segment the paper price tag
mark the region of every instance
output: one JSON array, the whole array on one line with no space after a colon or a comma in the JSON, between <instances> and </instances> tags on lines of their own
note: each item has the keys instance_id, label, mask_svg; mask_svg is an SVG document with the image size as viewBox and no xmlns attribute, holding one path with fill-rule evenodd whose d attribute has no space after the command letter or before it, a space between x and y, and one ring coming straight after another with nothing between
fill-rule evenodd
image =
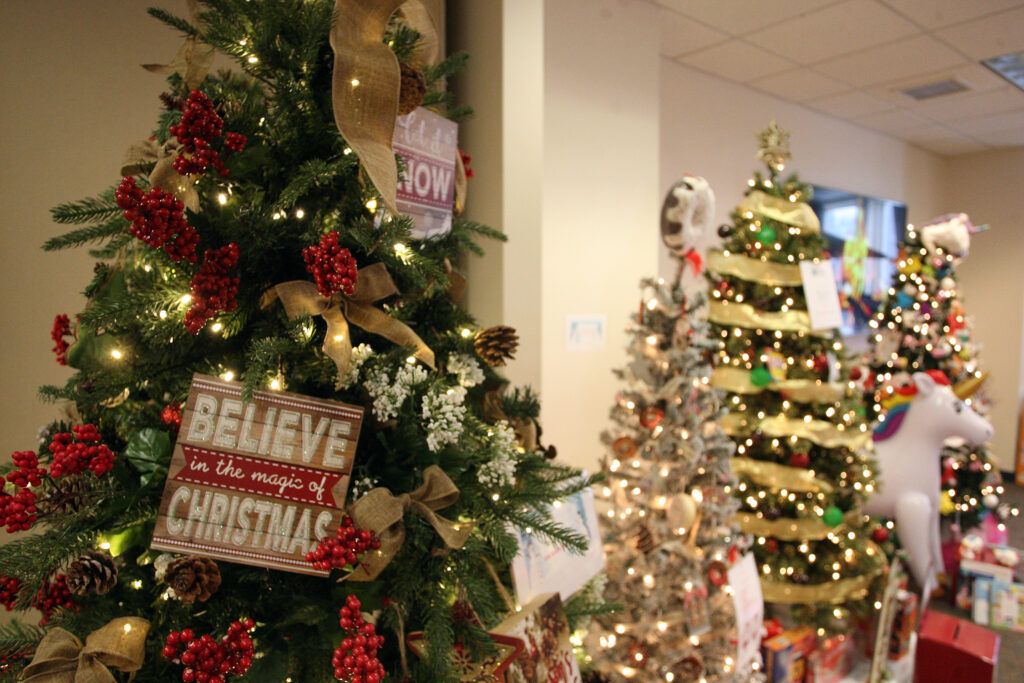
<instances>
[{"instance_id":1,"label":"paper price tag","mask_svg":"<svg viewBox=\"0 0 1024 683\"><path fill-rule=\"evenodd\" d=\"M826 259L816 262L804 261L799 264L802 278L805 297L812 327L815 331L837 328L842 325L842 315L834 272L830 260Z\"/></svg>"}]
</instances>

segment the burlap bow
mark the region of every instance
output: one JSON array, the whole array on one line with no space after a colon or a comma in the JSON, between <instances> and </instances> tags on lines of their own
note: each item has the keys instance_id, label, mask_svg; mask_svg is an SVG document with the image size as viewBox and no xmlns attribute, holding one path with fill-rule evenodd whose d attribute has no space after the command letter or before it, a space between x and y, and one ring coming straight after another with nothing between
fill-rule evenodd
<instances>
[{"instance_id":1,"label":"burlap bow","mask_svg":"<svg viewBox=\"0 0 1024 683\"><path fill-rule=\"evenodd\" d=\"M367 331L384 337L398 345L413 347L415 357L434 370L434 353L413 330L403 323L373 306L374 302L398 294L398 290L382 262L359 269L355 293L350 296L339 292L329 297L322 297L313 281L289 281L275 286L264 294L262 305L265 309L276 299L280 299L289 318L294 319L306 315L321 315L328 324L322 349L337 365L339 382L345 377L350 363L352 347L349 331L349 322Z\"/></svg>"},{"instance_id":2,"label":"burlap bow","mask_svg":"<svg viewBox=\"0 0 1024 683\"><path fill-rule=\"evenodd\" d=\"M427 66L436 59L438 43L437 31L429 14L418 0L336 0L336 19L331 31L330 43L335 54L332 93L335 120L343 138L355 152L388 209L396 215L397 168L392 145L400 91L400 69L394 52L381 40L391 15L401 6L405 22L422 35L418 51L413 59Z\"/></svg>"},{"instance_id":3,"label":"burlap bow","mask_svg":"<svg viewBox=\"0 0 1024 683\"><path fill-rule=\"evenodd\" d=\"M809 204L802 202L797 202L770 195L759 190L755 190L748 193L737 207L737 211L743 214L748 212L763 215L774 220L817 233L821 230L818 218Z\"/></svg>"},{"instance_id":4,"label":"burlap bow","mask_svg":"<svg viewBox=\"0 0 1024 683\"><path fill-rule=\"evenodd\" d=\"M176 74L180 75L187 90L195 89L202 83L211 68L215 54L214 48L201 42L197 36L189 35L169 64L143 64L143 68L151 72L165 75ZM198 19L199 8L197 0L188 0L188 7L190 19L199 26L204 25Z\"/></svg>"},{"instance_id":5,"label":"burlap bow","mask_svg":"<svg viewBox=\"0 0 1024 683\"><path fill-rule=\"evenodd\" d=\"M88 636L84 645L72 634L60 628L51 629L39 643L32 661L23 672L21 680L25 683L117 683L108 666L124 672L133 673L141 668L145 653L145 640L151 624L147 621L136 617L116 618Z\"/></svg>"},{"instance_id":6,"label":"burlap bow","mask_svg":"<svg viewBox=\"0 0 1024 683\"><path fill-rule=\"evenodd\" d=\"M181 149L179 144L173 139L161 145L152 139L145 139L132 144L125 154L120 171L122 176L133 176L142 172L143 168L151 164L155 164L148 178L151 186L156 187L173 194L184 203L185 207L194 212L199 211L199 197L193 182L178 173L173 166L174 161Z\"/></svg>"},{"instance_id":7,"label":"burlap bow","mask_svg":"<svg viewBox=\"0 0 1024 683\"><path fill-rule=\"evenodd\" d=\"M346 578L350 580L366 582L374 580L387 566L401 547L405 537L404 516L408 509L422 516L436 531L449 549L461 548L475 527L473 522L453 522L438 515L434 511L449 507L459 498L459 490L439 466L433 465L426 468L423 473L424 482L420 487L410 493L395 496L389 489L382 487L375 488L359 499L349 509L349 514L357 528L372 530L381 542L381 547L364 555L355 571Z\"/></svg>"}]
</instances>

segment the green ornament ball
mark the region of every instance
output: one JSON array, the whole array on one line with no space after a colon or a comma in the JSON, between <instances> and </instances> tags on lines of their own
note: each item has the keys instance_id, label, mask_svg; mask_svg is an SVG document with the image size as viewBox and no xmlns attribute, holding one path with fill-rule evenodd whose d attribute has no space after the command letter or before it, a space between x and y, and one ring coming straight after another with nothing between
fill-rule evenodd
<instances>
[{"instance_id":1,"label":"green ornament ball","mask_svg":"<svg viewBox=\"0 0 1024 683\"><path fill-rule=\"evenodd\" d=\"M772 382L772 377L769 371L766 367L761 366L752 370L750 374L750 379L752 384L757 387L762 387L766 386Z\"/></svg>"},{"instance_id":2,"label":"green ornament ball","mask_svg":"<svg viewBox=\"0 0 1024 683\"><path fill-rule=\"evenodd\" d=\"M843 520L843 513L837 506L829 506L825 511L822 518L825 524L831 527L838 526Z\"/></svg>"},{"instance_id":3,"label":"green ornament ball","mask_svg":"<svg viewBox=\"0 0 1024 683\"><path fill-rule=\"evenodd\" d=\"M757 239L763 244L771 244L775 242L776 236L775 230L769 226L764 226L757 232Z\"/></svg>"}]
</instances>

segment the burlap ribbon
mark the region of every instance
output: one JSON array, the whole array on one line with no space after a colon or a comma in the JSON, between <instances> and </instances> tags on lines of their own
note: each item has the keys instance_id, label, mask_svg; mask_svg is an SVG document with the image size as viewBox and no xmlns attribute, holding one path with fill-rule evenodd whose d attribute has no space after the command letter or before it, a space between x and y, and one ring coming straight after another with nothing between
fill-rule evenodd
<instances>
[{"instance_id":1,"label":"burlap ribbon","mask_svg":"<svg viewBox=\"0 0 1024 683\"><path fill-rule=\"evenodd\" d=\"M395 496L389 489L382 487L374 488L350 506L349 514L357 528L372 530L381 542L381 548L363 555L355 571L346 578L350 580L366 582L374 580L386 568L403 544L405 537L404 514L410 510L420 515L432 526L448 548L454 549L462 547L475 527L473 522L453 522L438 515L434 511L450 507L459 498L459 491L449 477L437 465L431 465L423 471L424 482L420 487L410 493Z\"/></svg>"},{"instance_id":2,"label":"burlap ribbon","mask_svg":"<svg viewBox=\"0 0 1024 683\"><path fill-rule=\"evenodd\" d=\"M787 199L770 195L759 190L755 190L747 194L737 207L737 211L742 215L749 213L756 215L761 215L786 224L815 232L820 232L820 224L818 218L810 206L803 202L794 202Z\"/></svg>"},{"instance_id":3,"label":"burlap ribbon","mask_svg":"<svg viewBox=\"0 0 1024 683\"><path fill-rule=\"evenodd\" d=\"M205 78L211 67L215 56L214 48L201 42L197 36L188 36L170 63L166 64L143 64L143 68L149 71L164 75L179 74L183 80L186 90L190 91L198 87ZM188 0L188 6L190 17L193 23L197 23L198 5L197 0Z\"/></svg>"},{"instance_id":4,"label":"burlap ribbon","mask_svg":"<svg viewBox=\"0 0 1024 683\"><path fill-rule=\"evenodd\" d=\"M780 489L784 488L793 492L817 492L830 493L834 490L831 484L816 477L810 470L785 466L780 464L756 460L737 456L730 461L733 474L739 477L745 476L760 486L764 487Z\"/></svg>"},{"instance_id":5,"label":"burlap ribbon","mask_svg":"<svg viewBox=\"0 0 1024 683\"><path fill-rule=\"evenodd\" d=\"M708 252L707 259L708 268L721 274L732 276L774 287L789 287L802 286L803 282L799 266L777 263L716 250Z\"/></svg>"},{"instance_id":6,"label":"burlap ribbon","mask_svg":"<svg viewBox=\"0 0 1024 683\"><path fill-rule=\"evenodd\" d=\"M711 301L708 306L708 321L721 325L728 325L750 329L780 330L794 332L802 332L819 336L829 336L832 330L812 331L809 314L804 310L772 311L760 311L745 303L730 303L719 301Z\"/></svg>"},{"instance_id":7,"label":"burlap ribbon","mask_svg":"<svg viewBox=\"0 0 1024 683\"><path fill-rule=\"evenodd\" d=\"M414 349L413 355L434 370L434 353L411 328L372 305L376 301L398 294L398 290L382 262L359 269L355 293L350 296L339 292L327 298L320 295L315 284L309 281L291 281L279 284L266 292L261 303L264 308L272 304L275 299L280 299L289 318L294 319L306 315L321 315L328 324L322 349L337 365L339 381L347 374L351 358L352 346L349 331L349 323L385 338L400 346L408 346Z\"/></svg>"},{"instance_id":8,"label":"burlap ribbon","mask_svg":"<svg viewBox=\"0 0 1024 683\"><path fill-rule=\"evenodd\" d=\"M150 626L147 620L135 617L116 618L88 636L84 645L72 634L60 628L51 629L39 643L32 661L25 669L20 680L26 683L117 683L109 668L114 668L127 673L134 673L142 667L145 653L145 642Z\"/></svg>"},{"instance_id":9,"label":"burlap ribbon","mask_svg":"<svg viewBox=\"0 0 1024 683\"><path fill-rule=\"evenodd\" d=\"M845 447L855 451L870 448L872 444L871 432L852 427L840 430L832 423L819 420L806 421L802 419L795 419L780 415L750 420L740 414L732 413L724 417L720 422L722 429L730 436L744 436L758 429L768 437L783 438L793 436L806 439L825 448L834 448Z\"/></svg>"},{"instance_id":10,"label":"burlap ribbon","mask_svg":"<svg viewBox=\"0 0 1024 683\"><path fill-rule=\"evenodd\" d=\"M767 390L779 393L784 398L797 403L832 402L841 400L845 395L844 385L806 379L790 379L775 381L763 387L754 385L750 378L750 370L725 365L715 369L710 380L711 385L730 392L741 394L757 394Z\"/></svg>"},{"instance_id":11,"label":"burlap ribbon","mask_svg":"<svg viewBox=\"0 0 1024 683\"><path fill-rule=\"evenodd\" d=\"M847 532L859 519L862 513L859 508L847 512L843 518L843 522L835 526L829 526L818 518L786 519L767 520L752 513L739 512L734 515L733 519L744 533L759 536L774 538L780 541L815 541L825 539L831 533L841 535Z\"/></svg>"},{"instance_id":12,"label":"burlap ribbon","mask_svg":"<svg viewBox=\"0 0 1024 683\"><path fill-rule=\"evenodd\" d=\"M155 164L148 178L150 185L171 193L181 200L188 209L194 212L199 211L199 197L194 185L188 178L179 174L173 167L174 160L180 152L180 145L173 139L161 145L151 138L133 143L125 153L120 172L122 176L133 176L140 173L150 164Z\"/></svg>"},{"instance_id":13,"label":"burlap ribbon","mask_svg":"<svg viewBox=\"0 0 1024 683\"><path fill-rule=\"evenodd\" d=\"M762 579L762 592L765 602L781 604L805 604L820 603L837 604L861 598L866 595L873 579L880 573L880 569L859 576L811 585L800 585L772 580Z\"/></svg>"},{"instance_id":14,"label":"burlap ribbon","mask_svg":"<svg viewBox=\"0 0 1024 683\"><path fill-rule=\"evenodd\" d=\"M335 54L332 93L335 121L345 141L357 155L387 208L396 215L397 168L392 145L400 91L400 69L395 55L382 39L391 15L401 6L406 23L421 34L421 44L415 57L421 61L431 61L436 58L438 42L437 33L429 14L418 0L336 0L336 19L331 30L330 43Z\"/></svg>"}]
</instances>

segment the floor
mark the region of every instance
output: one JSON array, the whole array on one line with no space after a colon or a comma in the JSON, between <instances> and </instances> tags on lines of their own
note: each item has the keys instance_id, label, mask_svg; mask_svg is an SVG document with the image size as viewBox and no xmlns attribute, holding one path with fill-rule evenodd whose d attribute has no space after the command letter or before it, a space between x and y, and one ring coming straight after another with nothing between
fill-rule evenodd
<instances>
[{"instance_id":1,"label":"floor","mask_svg":"<svg viewBox=\"0 0 1024 683\"><path fill-rule=\"evenodd\" d=\"M998 683L1019 683L1024 680L1024 633L998 629L1001 640L998 661ZM1009 545L1019 549L1024 548L1024 517L1016 517L1009 520ZM1002 500L1024 510L1024 488L1008 483ZM949 605L948 601L936 599L930 603L930 609L935 609L969 619L968 614Z\"/></svg>"}]
</instances>

